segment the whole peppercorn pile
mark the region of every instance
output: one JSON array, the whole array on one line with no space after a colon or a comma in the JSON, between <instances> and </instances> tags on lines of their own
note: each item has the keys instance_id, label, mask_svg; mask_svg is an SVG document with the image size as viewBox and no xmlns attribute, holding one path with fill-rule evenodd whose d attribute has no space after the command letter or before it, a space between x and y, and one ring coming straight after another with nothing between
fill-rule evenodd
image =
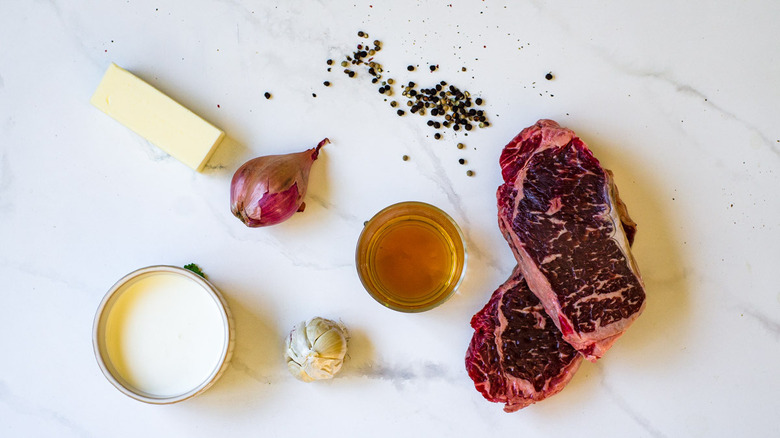
<instances>
[{"instance_id":1,"label":"whole peppercorn pile","mask_svg":"<svg viewBox=\"0 0 780 438\"><path fill-rule=\"evenodd\" d=\"M470 131L476 128L485 128L491 125L483 109L477 109L485 103L481 97L472 98L471 93L445 81L441 81L429 87L419 87L411 81L404 85L400 85L401 95L407 99L405 105L409 113L430 117L426 124L435 130L448 129L455 131ZM386 96L395 96L394 85L396 81L392 78L383 79L383 66L375 60L375 55L382 50L382 42L374 39L372 44L361 42L356 45L356 49L341 62L345 74L352 78L357 76L357 67L363 67L371 77L371 82L378 85L378 92ZM388 103L393 109L402 106L397 100L392 100ZM359 30L358 37L368 40L369 34ZM430 64L430 72L438 71L438 64ZM396 109L397 116L404 116L407 112L401 109ZM410 72L417 71L412 64L406 68ZM443 137L438 131L434 136L437 140ZM326 64L332 65L333 61L329 59ZM461 70L466 71L464 66ZM326 86L331 83L325 82Z\"/></svg>"}]
</instances>

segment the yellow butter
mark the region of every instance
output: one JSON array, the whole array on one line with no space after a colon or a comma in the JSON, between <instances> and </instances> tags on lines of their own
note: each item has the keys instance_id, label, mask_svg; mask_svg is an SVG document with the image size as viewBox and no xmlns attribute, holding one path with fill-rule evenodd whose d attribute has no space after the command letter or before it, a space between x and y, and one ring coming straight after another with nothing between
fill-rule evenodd
<instances>
[{"instance_id":1,"label":"yellow butter","mask_svg":"<svg viewBox=\"0 0 780 438\"><path fill-rule=\"evenodd\" d=\"M169 97L129 72L112 63L109 67L91 99L91 103L104 112L164 151L197 171L201 171L224 136L224 132L201 118Z\"/></svg>"}]
</instances>

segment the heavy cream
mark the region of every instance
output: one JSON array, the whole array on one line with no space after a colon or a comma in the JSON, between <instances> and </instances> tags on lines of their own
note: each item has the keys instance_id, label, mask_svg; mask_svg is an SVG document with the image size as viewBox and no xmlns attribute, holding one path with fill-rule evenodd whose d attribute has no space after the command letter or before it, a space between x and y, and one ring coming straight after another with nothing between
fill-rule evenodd
<instances>
[{"instance_id":1,"label":"heavy cream","mask_svg":"<svg viewBox=\"0 0 780 438\"><path fill-rule=\"evenodd\" d=\"M223 310L216 297L200 283L186 276L172 272L150 272L126 283L118 293L112 305L105 309L104 342L107 357L117 377L123 384L152 397L172 397L187 393L205 382L220 366L224 356L227 339Z\"/></svg>"}]
</instances>

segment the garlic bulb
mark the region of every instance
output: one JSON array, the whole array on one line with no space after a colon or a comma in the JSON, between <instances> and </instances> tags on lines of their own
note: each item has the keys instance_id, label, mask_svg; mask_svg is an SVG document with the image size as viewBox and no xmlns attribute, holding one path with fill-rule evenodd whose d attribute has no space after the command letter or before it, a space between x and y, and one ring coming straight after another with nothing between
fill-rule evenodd
<instances>
[{"instance_id":1,"label":"garlic bulb","mask_svg":"<svg viewBox=\"0 0 780 438\"><path fill-rule=\"evenodd\" d=\"M285 357L290 372L298 379L307 382L324 379L330 379L341 369L347 349L348 334L346 328L341 324L331 320L316 317L307 321L298 323L290 333L287 340Z\"/></svg>"}]
</instances>

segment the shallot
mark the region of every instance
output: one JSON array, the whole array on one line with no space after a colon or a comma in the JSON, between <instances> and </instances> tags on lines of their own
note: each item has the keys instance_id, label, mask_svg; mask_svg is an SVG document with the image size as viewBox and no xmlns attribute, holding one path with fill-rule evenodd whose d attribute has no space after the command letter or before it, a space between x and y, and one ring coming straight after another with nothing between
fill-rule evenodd
<instances>
[{"instance_id":1,"label":"shallot","mask_svg":"<svg viewBox=\"0 0 780 438\"><path fill-rule=\"evenodd\" d=\"M309 174L312 164L318 157L320 148L330 142L326 137L315 147L301 152L282 155L273 155L258 157L244 163L234 174L231 184L230 200L232 213L249 227L259 227L277 224L289 219L294 213L303 211L305 207L304 198L307 190Z\"/></svg>"}]
</instances>

